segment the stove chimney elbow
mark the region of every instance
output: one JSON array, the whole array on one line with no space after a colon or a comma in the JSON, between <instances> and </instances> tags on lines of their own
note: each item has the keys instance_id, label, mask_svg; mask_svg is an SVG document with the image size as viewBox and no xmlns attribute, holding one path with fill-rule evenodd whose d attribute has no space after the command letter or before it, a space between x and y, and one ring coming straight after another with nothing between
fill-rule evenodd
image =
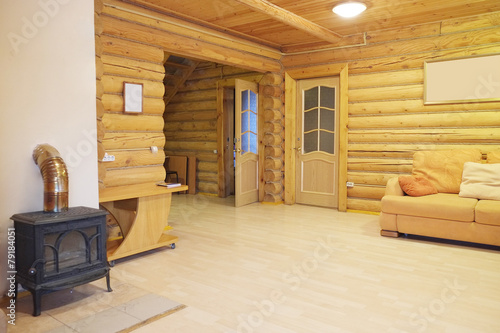
<instances>
[{"instance_id":1,"label":"stove chimney elbow","mask_svg":"<svg viewBox=\"0 0 500 333\"><path fill-rule=\"evenodd\" d=\"M64 162L59 153L55 148L47 144L41 144L36 146L33 152L33 158L40 170L44 183L44 212L57 212L66 211L68 208L68 174L65 162Z\"/></svg>"}]
</instances>

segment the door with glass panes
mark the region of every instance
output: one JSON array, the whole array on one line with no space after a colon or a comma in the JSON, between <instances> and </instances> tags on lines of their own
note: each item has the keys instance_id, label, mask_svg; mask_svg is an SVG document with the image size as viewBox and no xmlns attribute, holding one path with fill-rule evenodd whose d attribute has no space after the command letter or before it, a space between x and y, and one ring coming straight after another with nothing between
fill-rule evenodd
<instances>
[{"instance_id":1,"label":"door with glass panes","mask_svg":"<svg viewBox=\"0 0 500 333\"><path fill-rule=\"evenodd\" d=\"M256 83L240 80L235 80L235 138L234 142L235 164L235 206L237 207L258 201L259 188L258 187L259 180L258 129L258 86Z\"/></svg>"},{"instance_id":2,"label":"door with glass panes","mask_svg":"<svg viewBox=\"0 0 500 333\"><path fill-rule=\"evenodd\" d=\"M338 207L338 121L339 116L338 107L338 93L339 81L338 77L302 80L297 82L297 117L296 150L295 154L296 162L296 203L336 208Z\"/></svg>"}]
</instances>

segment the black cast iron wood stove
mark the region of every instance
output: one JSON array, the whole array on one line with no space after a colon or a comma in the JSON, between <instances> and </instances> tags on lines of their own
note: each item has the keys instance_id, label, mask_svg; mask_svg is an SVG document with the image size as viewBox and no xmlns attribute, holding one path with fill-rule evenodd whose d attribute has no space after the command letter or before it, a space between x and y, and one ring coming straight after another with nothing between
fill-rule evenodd
<instances>
[{"instance_id":1,"label":"black cast iron wood stove","mask_svg":"<svg viewBox=\"0 0 500 333\"><path fill-rule=\"evenodd\" d=\"M44 211L27 213L13 215L11 218L14 222L16 237L16 296L18 283L32 293L34 307L33 316L39 316L41 311L41 295L52 291L70 288L106 277L107 289L111 293L109 270L107 263L106 244L106 211L85 207L73 207L61 212L48 212Z\"/></svg>"}]
</instances>

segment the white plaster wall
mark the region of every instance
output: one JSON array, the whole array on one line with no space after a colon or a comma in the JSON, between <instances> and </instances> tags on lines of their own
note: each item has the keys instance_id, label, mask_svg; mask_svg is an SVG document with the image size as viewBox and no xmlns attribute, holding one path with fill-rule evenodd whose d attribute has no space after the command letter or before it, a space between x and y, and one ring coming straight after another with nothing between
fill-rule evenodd
<instances>
[{"instance_id":1,"label":"white plaster wall","mask_svg":"<svg viewBox=\"0 0 500 333\"><path fill-rule=\"evenodd\" d=\"M0 292L3 296L8 289L7 276L7 228L12 226L11 215L18 213L43 210L43 182L38 168L31 157L36 144L49 143L58 150L68 167L69 181L69 206L79 206L98 207L98 191L96 134L94 14L93 1L69 0L0 0L0 175L1 179L0 200Z\"/></svg>"}]
</instances>

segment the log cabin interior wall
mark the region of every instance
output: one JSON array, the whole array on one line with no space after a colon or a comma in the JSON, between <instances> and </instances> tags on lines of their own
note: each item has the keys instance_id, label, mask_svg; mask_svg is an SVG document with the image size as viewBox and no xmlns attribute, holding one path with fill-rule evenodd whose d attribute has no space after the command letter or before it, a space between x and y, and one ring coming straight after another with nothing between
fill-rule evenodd
<instances>
[{"instance_id":1,"label":"log cabin interior wall","mask_svg":"<svg viewBox=\"0 0 500 333\"><path fill-rule=\"evenodd\" d=\"M164 90L163 80L164 76L164 69L162 64L164 59L164 51L158 46L145 44L139 40L124 39L116 36L115 31L116 26L111 17L105 14L106 6L101 4L96 23L96 31L100 32L96 42L97 62L101 64L102 71L98 80L98 109L99 179L101 188L106 188L161 181L165 178L165 170L163 166L165 156L163 149L165 142L165 138L163 134ZM142 114L124 114L123 81L143 84L144 89L143 110ZM103 161L104 153L115 157L114 161ZM150 151L152 146L158 147L157 154Z\"/></svg>"},{"instance_id":2,"label":"log cabin interior wall","mask_svg":"<svg viewBox=\"0 0 500 333\"><path fill-rule=\"evenodd\" d=\"M322 64L349 63L349 93L347 181L352 182L356 185L347 191L347 209L378 212L387 180L400 174L411 173L413 152L420 150L467 148L478 147L484 153L497 148L500 141L500 102L423 105L424 73L424 60L450 59L465 56L494 54L500 52L500 12L455 20L450 20L400 29L368 32L366 45L293 55L287 55L281 60L286 69Z\"/></svg>"},{"instance_id":3,"label":"log cabin interior wall","mask_svg":"<svg viewBox=\"0 0 500 333\"><path fill-rule=\"evenodd\" d=\"M197 188L200 192L214 194L218 194L218 171L217 118L217 85L221 84L234 89L234 78L239 78L257 82L262 78L263 74L230 66L221 65L211 62L201 62L166 106L165 115L165 129L166 143L165 150L167 155L194 155L197 159Z\"/></svg>"},{"instance_id":4,"label":"log cabin interior wall","mask_svg":"<svg viewBox=\"0 0 500 333\"><path fill-rule=\"evenodd\" d=\"M217 178L213 167L217 157L213 152L216 148L216 114L214 110L217 80L201 69L172 97L165 88L164 81L168 76L165 72L164 64L172 54L176 53L188 58L217 61L244 68L236 72L246 78L253 71L259 71L260 80L266 72L278 72L282 69L278 60L280 55L250 43L241 44L234 42L219 45L213 42L221 40L211 34L201 34L161 19L163 14L120 1L110 0L103 1L96 0L96 62L98 66L97 83L99 166L99 180L101 188L116 188L135 184L159 182L165 180L165 148L169 154L194 153L199 161L198 168L198 184L200 192L217 193ZM123 81L144 84L144 110L142 114L123 114ZM115 161L102 161L105 154L114 155ZM196 90L196 101L190 101L190 89ZM165 99L171 105L164 119ZM181 119L185 116L194 121L188 124ZM152 145L158 147L158 154L151 151ZM195 126L195 133L184 126ZM164 127L169 141L166 146ZM195 108L187 112L184 107ZM176 130L175 136L169 130ZM196 89L205 85L201 91Z\"/></svg>"},{"instance_id":5,"label":"log cabin interior wall","mask_svg":"<svg viewBox=\"0 0 500 333\"><path fill-rule=\"evenodd\" d=\"M164 177L161 148L166 145L168 154L185 150L188 135L199 144L190 133L167 134L167 144L163 134L164 88L162 84L164 72L164 51L203 61L202 66L214 66L206 62L221 63L252 71L279 73L302 67L344 63L349 65L347 172L347 180L356 184L347 190L347 209L378 212L387 180L393 176L411 172L413 152L418 150L478 147L485 153L497 147L500 137L500 102L423 105L424 61L456 58L466 56L500 53L500 12L389 30L378 30L375 24L367 33L365 45L292 53L279 54L248 44L233 44L200 34L188 36L192 32L153 18L161 14L117 0L106 0L100 11L97 2L96 33L96 62L102 61L102 66L98 66L98 100L99 158L111 151L118 159L114 162L100 163L99 176L102 186L119 186L128 182L160 180ZM263 139L266 152L267 190L274 192L272 196L265 195L267 201L281 201L283 188L283 118L283 109L271 107L266 116L266 134L278 134ZM199 151L198 182L200 192L216 193L215 155L209 152L215 148L212 122L212 131L198 134L209 139ZM145 84L145 111L143 115L122 115L121 85L124 79ZM173 100L180 107L189 92L190 86L203 84L208 68L198 70ZM181 114L172 105L165 117L177 126L181 126L181 120L174 120ZM280 87L280 93L271 92L270 96L283 102L283 84L275 82L269 86ZM196 118L210 115L206 122L213 121L213 95L208 113L196 112ZM159 146L160 155L152 156L148 149L153 145ZM149 14L139 16L134 11ZM208 93L200 90L200 96ZM102 29L97 28L100 21Z\"/></svg>"},{"instance_id":6,"label":"log cabin interior wall","mask_svg":"<svg viewBox=\"0 0 500 333\"><path fill-rule=\"evenodd\" d=\"M226 88L234 90L235 79L239 79L259 83L261 94L261 108L263 112L264 123L261 129L263 133L261 140L265 146L263 162L263 178L260 199L269 202L277 202L282 201L282 183L283 127L282 78L281 74L261 73L231 66L223 65L211 62L201 62L166 105L164 117L166 142L165 151L167 155L195 156L197 160L197 180L196 187L199 192L224 196L229 194L227 189L220 188L225 182L220 179L231 175L226 169L233 166L220 167L219 160L223 158L224 144L221 140L221 126L218 122L222 117L219 90ZM232 154L232 147L227 152Z\"/></svg>"},{"instance_id":7,"label":"log cabin interior wall","mask_svg":"<svg viewBox=\"0 0 500 333\"><path fill-rule=\"evenodd\" d=\"M225 178L231 174L226 168L221 169L219 163L225 145L220 140L221 125L217 122L222 117L219 90L226 88L234 90L235 78L258 83L260 87L261 105L264 121L261 130L262 134L261 139L264 146L263 173L263 184L260 199L269 202L282 202L283 130L283 105L282 101L283 91L281 74L261 73L231 66L223 65L211 62L201 62L166 105L164 117L165 121L165 134L166 140L165 151L167 155L174 155L195 156L197 160L197 182L196 187L200 192L225 196L230 193L225 189L220 189L225 182L221 178L223 172ZM232 148L227 151L232 153Z\"/></svg>"}]
</instances>

